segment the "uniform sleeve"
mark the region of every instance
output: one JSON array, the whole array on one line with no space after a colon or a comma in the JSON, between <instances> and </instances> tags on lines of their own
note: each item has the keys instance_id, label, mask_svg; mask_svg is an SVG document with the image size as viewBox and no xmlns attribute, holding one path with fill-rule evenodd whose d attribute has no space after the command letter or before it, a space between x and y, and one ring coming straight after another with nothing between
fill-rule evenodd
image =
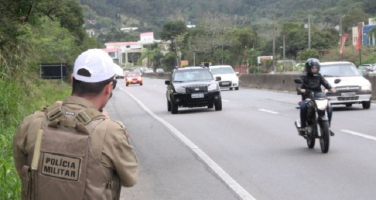
<instances>
[{"instance_id":1,"label":"uniform sleeve","mask_svg":"<svg viewBox=\"0 0 376 200\"><path fill-rule=\"evenodd\" d=\"M332 88L332 87L328 82L323 76L319 76L321 77L321 83L327 90L331 90Z\"/></svg>"},{"instance_id":2,"label":"uniform sleeve","mask_svg":"<svg viewBox=\"0 0 376 200\"><path fill-rule=\"evenodd\" d=\"M22 122L18 129L17 133L14 135L13 140L13 150L14 164L17 171L20 177L21 177L21 171L23 166L27 164L27 156L28 156L26 148L27 139L26 135L32 116L27 116Z\"/></svg>"},{"instance_id":3,"label":"uniform sleeve","mask_svg":"<svg viewBox=\"0 0 376 200\"><path fill-rule=\"evenodd\" d=\"M126 135L126 132L122 125L117 122L113 121L109 123L103 147L103 153L108 157L109 157L120 179L122 186L126 187L130 187L136 184L138 177L139 170L137 161L136 156L133 150L133 148L130 144L128 139Z\"/></svg>"}]
</instances>

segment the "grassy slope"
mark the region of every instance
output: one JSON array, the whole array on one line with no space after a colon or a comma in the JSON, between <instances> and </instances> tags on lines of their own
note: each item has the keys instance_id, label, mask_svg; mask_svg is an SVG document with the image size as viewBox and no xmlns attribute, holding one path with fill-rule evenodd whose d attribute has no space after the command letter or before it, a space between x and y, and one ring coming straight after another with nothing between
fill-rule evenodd
<instances>
[{"instance_id":1,"label":"grassy slope","mask_svg":"<svg viewBox=\"0 0 376 200\"><path fill-rule=\"evenodd\" d=\"M66 96L70 95L71 90L69 84L63 83L59 80L43 80L35 82L27 88L22 88L16 81L6 82L4 80L0 80L0 96L3 115L7 117L0 124L0 199L20 199L21 190L20 181L14 168L12 154L12 143L13 135L15 134L20 123L24 117L45 106L53 104L57 100L61 100ZM29 96L23 96L28 92Z\"/></svg>"}]
</instances>

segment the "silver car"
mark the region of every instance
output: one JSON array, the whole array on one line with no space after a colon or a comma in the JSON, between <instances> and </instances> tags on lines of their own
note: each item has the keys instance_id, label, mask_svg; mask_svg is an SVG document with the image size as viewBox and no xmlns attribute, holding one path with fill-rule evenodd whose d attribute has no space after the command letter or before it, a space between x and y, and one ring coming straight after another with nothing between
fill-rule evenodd
<instances>
[{"instance_id":1,"label":"silver car","mask_svg":"<svg viewBox=\"0 0 376 200\"><path fill-rule=\"evenodd\" d=\"M331 85L336 88L337 92L333 93L328 92L327 95L332 105L339 104L343 104L347 106L345 107L350 107L354 104L362 104L364 109L369 109L371 105L372 87L370 81L363 77L359 72L354 64L350 62L322 62L320 72ZM333 82L337 79L340 79L340 82L336 84Z\"/></svg>"}]
</instances>

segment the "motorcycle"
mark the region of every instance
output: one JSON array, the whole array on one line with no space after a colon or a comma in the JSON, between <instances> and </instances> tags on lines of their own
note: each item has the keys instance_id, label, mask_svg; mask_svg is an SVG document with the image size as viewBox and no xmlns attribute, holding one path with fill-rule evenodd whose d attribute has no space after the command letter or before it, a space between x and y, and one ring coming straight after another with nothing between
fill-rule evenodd
<instances>
[{"instance_id":1,"label":"motorcycle","mask_svg":"<svg viewBox=\"0 0 376 200\"><path fill-rule=\"evenodd\" d=\"M314 148L315 144L315 139L319 139L322 153L326 153L329 151L330 139L331 132L329 127L329 123L328 112L327 110L329 101L324 92L320 92L314 93L313 91L307 90L308 97L306 98L307 106L307 122L305 130L303 134L299 129L301 128L300 119L295 121L295 125L298 131L299 135L306 139L307 145L310 149ZM296 79L293 81L297 84L303 84L303 81L300 79ZM340 79L338 79L334 82L339 83Z\"/></svg>"}]
</instances>

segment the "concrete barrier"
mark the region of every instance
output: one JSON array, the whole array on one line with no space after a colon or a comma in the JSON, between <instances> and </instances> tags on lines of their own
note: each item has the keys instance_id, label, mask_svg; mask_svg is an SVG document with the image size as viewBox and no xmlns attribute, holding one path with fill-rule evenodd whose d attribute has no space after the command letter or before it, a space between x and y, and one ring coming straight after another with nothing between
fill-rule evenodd
<instances>
[{"instance_id":1,"label":"concrete barrier","mask_svg":"<svg viewBox=\"0 0 376 200\"><path fill-rule=\"evenodd\" d=\"M264 89L281 91L288 92L296 92L296 85L293 80L301 76L298 74L239 74L239 82L240 88L242 87L260 89ZM143 75L146 77L164 79L169 79L171 73L166 73L162 75L150 74ZM371 82L372 88L374 90L376 90L376 76L366 76L365 78ZM372 100L376 100L376 92L373 92L372 96Z\"/></svg>"},{"instance_id":2,"label":"concrete barrier","mask_svg":"<svg viewBox=\"0 0 376 200\"><path fill-rule=\"evenodd\" d=\"M240 87L244 87L260 89L278 90L283 91L292 92L296 92L296 86L293 80L300 77L300 75L294 74L264 74L260 75L250 74L243 74L239 76ZM376 76L366 76L365 78L369 80L371 84L373 90L376 90ZM376 92L373 92L372 96L372 100L376 100Z\"/></svg>"}]
</instances>

